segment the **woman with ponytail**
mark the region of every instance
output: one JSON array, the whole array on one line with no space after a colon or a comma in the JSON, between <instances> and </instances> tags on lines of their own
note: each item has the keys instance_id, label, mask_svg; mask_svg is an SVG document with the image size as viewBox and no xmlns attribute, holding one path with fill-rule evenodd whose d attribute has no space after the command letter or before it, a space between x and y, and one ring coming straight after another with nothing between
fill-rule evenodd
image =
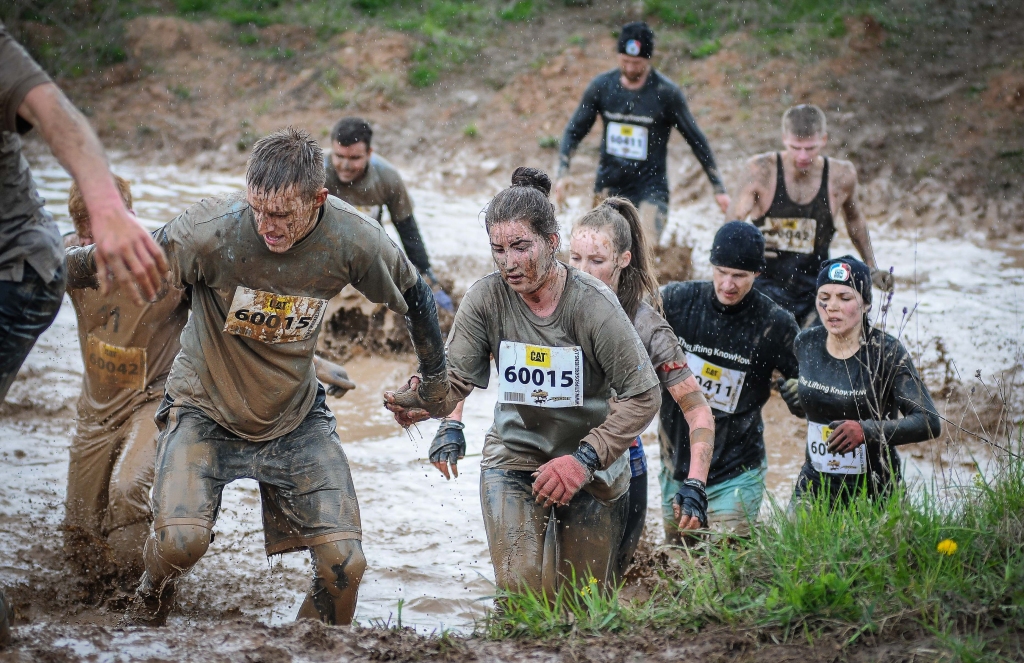
<instances>
[{"instance_id":1,"label":"woman with ponytail","mask_svg":"<svg viewBox=\"0 0 1024 663\"><path fill-rule=\"evenodd\" d=\"M548 200L551 184L547 174L532 168L516 169L511 186L495 196L486 209L485 224L497 271L477 281L467 293L457 313L446 345L451 390L446 407L464 400L474 388L488 388L493 356L499 382L494 422L485 439L480 482L482 509L496 582L499 588L551 592L566 578L592 579L602 585L610 580L626 520L630 479L628 447L656 416L661 402L659 382L635 329L613 293L598 280L556 259L560 240L554 208ZM417 393L418 378L414 376L400 391L385 393L385 402L400 424L409 425L430 416ZM434 462L444 472L464 451L456 442ZM555 575L544 573L545 544L554 537Z\"/></svg>"},{"instance_id":2,"label":"woman with ponytail","mask_svg":"<svg viewBox=\"0 0 1024 663\"><path fill-rule=\"evenodd\" d=\"M687 366L686 357L673 330L659 312L660 297L638 211L628 199L616 197L606 200L574 223L570 243L570 265L600 280L616 294L622 307L632 321L655 369L662 387L682 410L691 430L689 492L679 502L680 513L674 520L685 529L695 529L707 526L705 486L714 448L714 417L698 383ZM644 527L647 509L647 463L641 440L637 436L630 448L631 479L629 493L629 510L625 532L616 558L616 574L621 578L631 561Z\"/></svg>"}]
</instances>

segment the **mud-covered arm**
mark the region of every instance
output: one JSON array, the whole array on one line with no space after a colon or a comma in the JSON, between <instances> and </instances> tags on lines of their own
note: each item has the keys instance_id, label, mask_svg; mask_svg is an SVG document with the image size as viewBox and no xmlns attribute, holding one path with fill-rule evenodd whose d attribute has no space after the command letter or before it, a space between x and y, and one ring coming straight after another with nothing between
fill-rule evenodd
<instances>
[{"instance_id":1,"label":"mud-covered arm","mask_svg":"<svg viewBox=\"0 0 1024 663\"><path fill-rule=\"evenodd\" d=\"M672 113L674 125L685 139L704 170L716 194L724 194L726 191L716 164L714 156L706 138L697 125L687 105L683 95L680 90L672 101Z\"/></svg>"},{"instance_id":2,"label":"mud-covered arm","mask_svg":"<svg viewBox=\"0 0 1024 663\"><path fill-rule=\"evenodd\" d=\"M941 421L929 392L914 367L908 354L903 350L902 355L898 361L892 385L892 395L903 418L891 420L869 420L860 422L864 431L865 441L870 444L880 444L884 441L890 445L897 446L929 440L938 437L941 431Z\"/></svg>"},{"instance_id":3,"label":"mud-covered arm","mask_svg":"<svg viewBox=\"0 0 1024 663\"><path fill-rule=\"evenodd\" d=\"M587 88L580 103L566 127L560 144L558 172L557 177L561 178L568 174L571 158L579 144L592 128L596 120L599 110L600 85L598 80L594 80Z\"/></svg>"},{"instance_id":4,"label":"mud-covered arm","mask_svg":"<svg viewBox=\"0 0 1024 663\"><path fill-rule=\"evenodd\" d=\"M426 383L445 375L446 371L445 349L437 315L437 310L432 291L421 276L417 276L416 283L403 293L407 307L406 318L413 344L419 363L419 372Z\"/></svg>"},{"instance_id":5,"label":"mud-covered arm","mask_svg":"<svg viewBox=\"0 0 1024 663\"><path fill-rule=\"evenodd\" d=\"M94 244L86 247L73 246L66 249L66 258L67 290L86 289L95 289L99 287L94 251Z\"/></svg>"},{"instance_id":6,"label":"mud-covered arm","mask_svg":"<svg viewBox=\"0 0 1024 663\"><path fill-rule=\"evenodd\" d=\"M424 273L430 271L430 264L426 249L416 221L414 215L410 214L407 218L393 222L400 237L406 254L420 272Z\"/></svg>"},{"instance_id":7,"label":"mud-covered arm","mask_svg":"<svg viewBox=\"0 0 1024 663\"><path fill-rule=\"evenodd\" d=\"M873 269L877 267L875 258L866 221L861 213L856 201L858 180L856 170L851 166L838 173L840 185L846 196L842 204L843 213L848 233L852 242L866 264Z\"/></svg>"},{"instance_id":8,"label":"mud-covered arm","mask_svg":"<svg viewBox=\"0 0 1024 663\"><path fill-rule=\"evenodd\" d=\"M592 430L581 440L581 444L588 444L596 451L599 467L590 469L607 469L630 447L633 442L647 427L658 413L661 403L661 390L659 385L632 397L620 399L612 397L609 401L610 410L604 422Z\"/></svg>"}]
</instances>

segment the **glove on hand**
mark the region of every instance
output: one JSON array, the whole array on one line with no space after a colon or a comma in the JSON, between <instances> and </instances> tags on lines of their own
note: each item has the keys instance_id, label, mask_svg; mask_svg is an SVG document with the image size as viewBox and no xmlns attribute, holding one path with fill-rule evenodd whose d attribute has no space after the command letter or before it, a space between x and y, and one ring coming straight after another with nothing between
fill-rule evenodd
<instances>
[{"instance_id":1,"label":"glove on hand","mask_svg":"<svg viewBox=\"0 0 1024 663\"><path fill-rule=\"evenodd\" d=\"M865 436L863 428L860 422L851 420L831 422L829 426L833 430L826 442L828 446L829 451L836 454L842 454L850 452L854 450L865 442Z\"/></svg>"},{"instance_id":2,"label":"glove on hand","mask_svg":"<svg viewBox=\"0 0 1024 663\"><path fill-rule=\"evenodd\" d=\"M345 395L348 391L356 388L356 384L350 380L346 370L342 366L318 357L316 364L316 376L319 381L324 384L327 395L341 397Z\"/></svg>"},{"instance_id":3,"label":"glove on hand","mask_svg":"<svg viewBox=\"0 0 1024 663\"><path fill-rule=\"evenodd\" d=\"M798 379L794 378L787 380L783 378L779 378L776 383L781 395L789 410L795 416L804 418L806 415L801 402L800 403L798 392Z\"/></svg>"},{"instance_id":4,"label":"glove on hand","mask_svg":"<svg viewBox=\"0 0 1024 663\"><path fill-rule=\"evenodd\" d=\"M451 413L451 406L445 404L450 391L450 385L446 373L421 380L418 376L414 376L396 392L385 392L385 406L394 413L399 424L406 427L428 418L441 418ZM399 413L396 408L405 411Z\"/></svg>"},{"instance_id":5,"label":"glove on hand","mask_svg":"<svg viewBox=\"0 0 1024 663\"><path fill-rule=\"evenodd\" d=\"M689 517L696 517L703 528L708 528L707 512L708 502L704 483L696 479L685 479L674 498L673 512L677 522Z\"/></svg>"},{"instance_id":6,"label":"glove on hand","mask_svg":"<svg viewBox=\"0 0 1024 663\"><path fill-rule=\"evenodd\" d=\"M464 424L460 421L445 419L440 426L429 449L429 459L444 475L446 479L450 479L449 469L454 476L458 478L457 460L465 457L467 447L464 432Z\"/></svg>"},{"instance_id":7,"label":"glove on hand","mask_svg":"<svg viewBox=\"0 0 1024 663\"><path fill-rule=\"evenodd\" d=\"M533 474L535 480L533 486L533 494L537 496L537 504L543 501L544 507L567 504L583 486L591 480L594 473L572 455L567 455L556 458L542 465Z\"/></svg>"},{"instance_id":8,"label":"glove on hand","mask_svg":"<svg viewBox=\"0 0 1024 663\"><path fill-rule=\"evenodd\" d=\"M885 292L892 292L894 288L894 279L893 274L889 271L881 270L873 268L870 270L872 285L876 288Z\"/></svg>"}]
</instances>

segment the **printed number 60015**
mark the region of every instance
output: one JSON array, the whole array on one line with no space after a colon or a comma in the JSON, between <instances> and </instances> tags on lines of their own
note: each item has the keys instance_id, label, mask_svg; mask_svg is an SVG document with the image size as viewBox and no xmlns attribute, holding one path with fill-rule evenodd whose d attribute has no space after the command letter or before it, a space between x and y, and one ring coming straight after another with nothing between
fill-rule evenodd
<instances>
[{"instance_id":1,"label":"printed number 60015","mask_svg":"<svg viewBox=\"0 0 1024 663\"><path fill-rule=\"evenodd\" d=\"M543 386L546 378L550 379L550 387L556 387L556 372L553 370L543 371L540 369L530 369L522 367L517 370L515 366L510 366L505 369L504 374L505 381L510 384L515 384L517 381L525 385L532 384L536 386ZM560 385L562 388L573 386L574 382L573 376L573 372L569 370L565 370L561 372Z\"/></svg>"},{"instance_id":2,"label":"printed number 60015","mask_svg":"<svg viewBox=\"0 0 1024 663\"><path fill-rule=\"evenodd\" d=\"M250 313L250 309L240 309L235 312L235 317L239 320L244 322L247 321L253 324L265 326L271 329L277 329L281 324L282 320L279 315L272 313L268 315L262 311L258 311ZM284 329L292 329L293 325L295 329L302 329L308 327L312 319L312 316L302 316L297 318L294 316L288 316L283 319L285 324Z\"/></svg>"}]
</instances>

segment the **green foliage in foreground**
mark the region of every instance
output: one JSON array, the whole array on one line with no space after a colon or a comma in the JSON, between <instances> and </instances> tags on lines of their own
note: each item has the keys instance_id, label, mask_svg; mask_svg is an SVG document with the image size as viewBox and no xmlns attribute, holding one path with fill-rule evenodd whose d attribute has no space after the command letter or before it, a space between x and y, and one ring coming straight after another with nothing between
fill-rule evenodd
<instances>
[{"instance_id":1,"label":"green foliage in foreground","mask_svg":"<svg viewBox=\"0 0 1024 663\"><path fill-rule=\"evenodd\" d=\"M625 605L615 592L581 592L579 583L563 587L552 602L532 594L505 594L499 600L505 610L489 617L483 629L492 638L524 636L553 637L573 632L592 633L639 629L696 630L710 624L766 629L788 640L812 640L826 629L853 643L864 634L914 626L934 635L954 660L1006 660L1022 654L999 650L1001 643L982 636L993 629L1024 630L1024 460L1007 461L993 481L976 480L972 485L914 495L903 492L873 501L861 496L848 506L832 510L824 500L812 501L792 519L780 510L750 537L683 553L682 561L663 572L659 589L647 602Z\"/></svg>"}]
</instances>

